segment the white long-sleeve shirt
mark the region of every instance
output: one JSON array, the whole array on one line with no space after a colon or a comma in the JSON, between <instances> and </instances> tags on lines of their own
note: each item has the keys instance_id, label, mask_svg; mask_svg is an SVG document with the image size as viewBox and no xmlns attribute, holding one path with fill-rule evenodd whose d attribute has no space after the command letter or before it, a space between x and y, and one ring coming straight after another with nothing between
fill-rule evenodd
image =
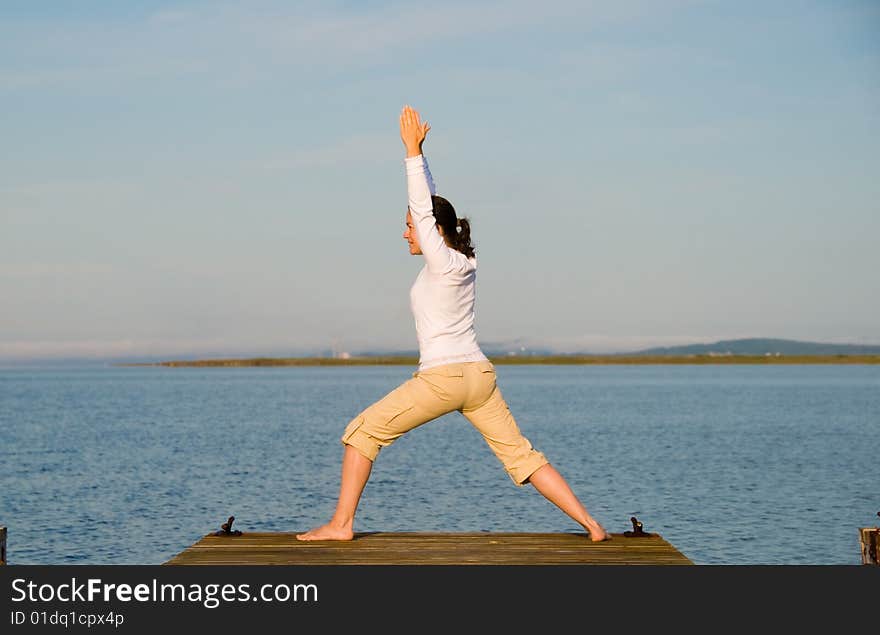
<instances>
[{"instance_id":1,"label":"white long-sleeve shirt","mask_svg":"<svg viewBox=\"0 0 880 635\"><path fill-rule=\"evenodd\" d=\"M405 158L409 207L414 227L425 262L410 290L410 302L415 321L420 354L419 371L444 364L487 360L477 342L474 327L476 257L469 258L457 250L447 246L436 225L431 198L435 191L433 182L425 157L420 156Z\"/></svg>"}]
</instances>

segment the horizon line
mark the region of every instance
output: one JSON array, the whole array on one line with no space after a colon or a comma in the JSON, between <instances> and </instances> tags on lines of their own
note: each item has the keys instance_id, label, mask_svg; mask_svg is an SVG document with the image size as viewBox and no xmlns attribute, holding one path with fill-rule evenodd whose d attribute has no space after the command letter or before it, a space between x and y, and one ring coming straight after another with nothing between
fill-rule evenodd
<instances>
[{"instance_id":1,"label":"horizon line","mask_svg":"<svg viewBox=\"0 0 880 635\"><path fill-rule=\"evenodd\" d=\"M375 357L418 357L419 350L412 348L379 347L363 350L337 350L332 345L289 350L285 352L274 350L256 349L232 351L183 349L158 353L143 352L93 353L78 353L50 352L40 355L0 355L0 364L42 364L101 363L130 363L140 360L147 362L168 361L185 361L217 359L329 359ZM645 352L684 348L694 346L707 346L763 340L785 343L815 346L866 347L880 347L880 342L811 340L774 337L735 337L730 338L695 341L675 344L617 348L599 351L538 342L527 342L522 338L480 344L486 356L518 356L525 357L538 355L567 357L572 356L608 356L637 355Z\"/></svg>"}]
</instances>

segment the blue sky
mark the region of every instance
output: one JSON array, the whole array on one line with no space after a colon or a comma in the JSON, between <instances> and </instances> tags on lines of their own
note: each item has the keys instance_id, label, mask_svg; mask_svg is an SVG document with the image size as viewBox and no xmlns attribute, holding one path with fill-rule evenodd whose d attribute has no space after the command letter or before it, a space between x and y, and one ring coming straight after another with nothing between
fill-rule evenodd
<instances>
[{"instance_id":1,"label":"blue sky","mask_svg":"<svg viewBox=\"0 0 880 635\"><path fill-rule=\"evenodd\" d=\"M419 109L433 127L425 147L440 192L471 220L478 259L477 332L481 343L515 340L565 351L608 351L753 336L880 344L880 6L872 2L547 2L384 3L380 2L0 2L0 298L0 359L265 354L308 354L317 350L416 349L407 291L422 263L408 254L402 235L406 198L396 114L405 102Z\"/></svg>"}]
</instances>

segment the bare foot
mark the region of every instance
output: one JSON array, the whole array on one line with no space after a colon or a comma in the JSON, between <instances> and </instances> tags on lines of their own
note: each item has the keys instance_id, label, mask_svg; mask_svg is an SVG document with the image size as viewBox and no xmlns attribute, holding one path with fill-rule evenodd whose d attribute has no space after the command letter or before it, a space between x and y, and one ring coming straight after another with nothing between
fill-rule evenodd
<instances>
[{"instance_id":1,"label":"bare foot","mask_svg":"<svg viewBox=\"0 0 880 635\"><path fill-rule=\"evenodd\" d=\"M353 539L353 530L349 527L343 527L335 526L328 524L310 530L302 534L297 534L296 538L301 541L333 540L340 541L349 541Z\"/></svg>"},{"instance_id":2,"label":"bare foot","mask_svg":"<svg viewBox=\"0 0 880 635\"><path fill-rule=\"evenodd\" d=\"M597 523L592 524L588 525L587 529L589 533L591 541L596 542L604 541L612 539L611 535L600 525Z\"/></svg>"}]
</instances>

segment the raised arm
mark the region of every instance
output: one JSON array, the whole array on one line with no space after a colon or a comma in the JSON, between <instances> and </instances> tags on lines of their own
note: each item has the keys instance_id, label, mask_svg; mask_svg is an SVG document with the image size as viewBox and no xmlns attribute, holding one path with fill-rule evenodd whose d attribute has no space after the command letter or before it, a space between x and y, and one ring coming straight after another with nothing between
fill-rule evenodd
<instances>
[{"instance_id":1,"label":"raised arm","mask_svg":"<svg viewBox=\"0 0 880 635\"><path fill-rule=\"evenodd\" d=\"M427 266L432 272L443 273L449 270L454 264L451 249L440 234L434 218L431 197L435 192L433 180L425 158L422 152L422 145L431 126L420 120L419 113L409 106L405 106L400 116L400 134L406 149L405 166L406 170L409 208Z\"/></svg>"}]
</instances>

